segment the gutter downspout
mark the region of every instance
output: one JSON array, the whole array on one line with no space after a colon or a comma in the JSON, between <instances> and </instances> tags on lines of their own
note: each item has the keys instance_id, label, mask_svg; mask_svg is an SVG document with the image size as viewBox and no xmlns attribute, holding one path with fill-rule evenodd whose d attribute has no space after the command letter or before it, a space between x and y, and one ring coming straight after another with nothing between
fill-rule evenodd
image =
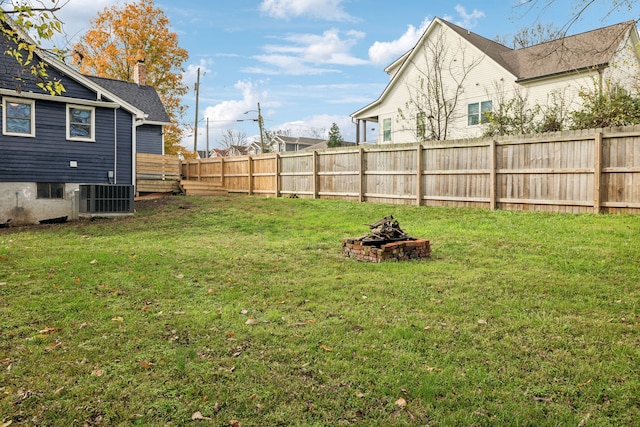
<instances>
[{"instance_id":1,"label":"gutter downspout","mask_svg":"<svg viewBox=\"0 0 640 427\"><path fill-rule=\"evenodd\" d=\"M113 184L116 185L117 183L117 161L118 147L117 128L118 130L117 123L117 109L114 109L114 163L113 180Z\"/></svg>"}]
</instances>

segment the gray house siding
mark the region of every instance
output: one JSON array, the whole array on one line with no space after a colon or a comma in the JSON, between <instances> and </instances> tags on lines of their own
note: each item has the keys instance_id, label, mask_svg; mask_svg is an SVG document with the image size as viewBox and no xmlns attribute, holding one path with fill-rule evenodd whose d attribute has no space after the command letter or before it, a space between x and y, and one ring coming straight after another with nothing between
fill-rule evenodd
<instances>
[{"instance_id":1,"label":"gray house siding","mask_svg":"<svg viewBox=\"0 0 640 427\"><path fill-rule=\"evenodd\" d=\"M137 128L137 153L158 154L163 154L163 149L162 144L158 144L158 141L162 141L162 133L163 131L162 126L152 125L142 125Z\"/></svg>"}]
</instances>

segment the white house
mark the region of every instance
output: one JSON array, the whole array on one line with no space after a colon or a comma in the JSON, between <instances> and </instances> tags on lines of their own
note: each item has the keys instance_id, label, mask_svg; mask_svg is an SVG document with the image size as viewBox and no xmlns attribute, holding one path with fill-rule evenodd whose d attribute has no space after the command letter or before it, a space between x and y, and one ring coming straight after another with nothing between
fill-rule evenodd
<instances>
[{"instance_id":1,"label":"white house","mask_svg":"<svg viewBox=\"0 0 640 427\"><path fill-rule=\"evenodd\" d=\"M357 125L356 134L357 142L366 141L367 122L379 122L378 143L400 143L417 142L432 139L457 139L481 136L487 117L482 114L493 110L501 102L519 95L531 105L548 105L561 99L566 109L571 110L580 105L582 99L578 95L581 90L593 90L598 83L615 82L625 87L637 87L640 76L640 42L635 22L630 21L521 49L512 49L436 17L414 47L386 68L390 81L378 99L350 115Z\"/></svg>"}]
</instances>

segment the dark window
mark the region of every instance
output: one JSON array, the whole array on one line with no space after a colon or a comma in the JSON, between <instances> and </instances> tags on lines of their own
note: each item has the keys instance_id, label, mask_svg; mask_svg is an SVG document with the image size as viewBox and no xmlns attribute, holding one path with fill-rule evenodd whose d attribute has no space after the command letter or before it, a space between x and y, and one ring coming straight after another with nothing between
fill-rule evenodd
<instances>
[{"instance_id":1,"label":"dark window","mask_svg":"<svg viewBox=\"0 0 640 427\"><path fill-rule=\"evenodd\" d=\"M64 199L64 183L37 183L37 199Z\"/></svg>"}]
</instances>

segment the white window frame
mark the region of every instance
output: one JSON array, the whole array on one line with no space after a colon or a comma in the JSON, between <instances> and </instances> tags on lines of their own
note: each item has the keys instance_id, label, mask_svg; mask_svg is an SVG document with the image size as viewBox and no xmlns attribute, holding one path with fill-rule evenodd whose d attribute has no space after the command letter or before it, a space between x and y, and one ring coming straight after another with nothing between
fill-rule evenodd
<instances>
[{"instance_id":1,"label":"white window frame","mask_svg":"<svg viewBox=\"0 0 640 427\"><path fill-rule=\"evenodd\" d=\"M467 116L468 118L468 126L476 126L484 124L489 123L489 119L484 113L491 112L493 107L491 100L488 100L480 102L472 103L468 104L467 108L468 112ZM469 113L469 109L472 105L476 105L478 109L478 113L472 113L474 114ZM477 123L471 123L471 117L477 118ZM489 109L482 109L489 103Z\"/></svg>"},{"instance_id":2,"label":"white window frame","mask_svg":"<svg viewBox=\"0 0 640 427\"><path fill-rule=\"evenodd\" d=\"M66 134L67 140L74 141L95 142L95 107L79 105L67 104L66 113ZM91 115L90 124L90 137L71 136L71 110L76 109L81 110L90 111Z\"/></svg>"},{"instance_id":3,"label":"white window frame","mask_svg":"<svg viewBox=\"0 0 640 427\"><path fill-rule=\"evenodd\" d=\"M36 137L35 124L35 100L20 98L3 97L2 104L2 125L3 135L11 136L32 137ZM27 104L30 105L30 133L13 132L7 129L7 104L11 103Z\"/></svg>"},{"instance_id":4,"label":"white window frame","mask_svg":"<svg viewBox=\"0 0 640 427\"><path fill-rule=\"evenodd\" d=\"M391 142L392 140L392 122L391 118L387 118L383 119L383 133L382 131L383 137L383 142Z\"/></svg>"}]
</instances>

